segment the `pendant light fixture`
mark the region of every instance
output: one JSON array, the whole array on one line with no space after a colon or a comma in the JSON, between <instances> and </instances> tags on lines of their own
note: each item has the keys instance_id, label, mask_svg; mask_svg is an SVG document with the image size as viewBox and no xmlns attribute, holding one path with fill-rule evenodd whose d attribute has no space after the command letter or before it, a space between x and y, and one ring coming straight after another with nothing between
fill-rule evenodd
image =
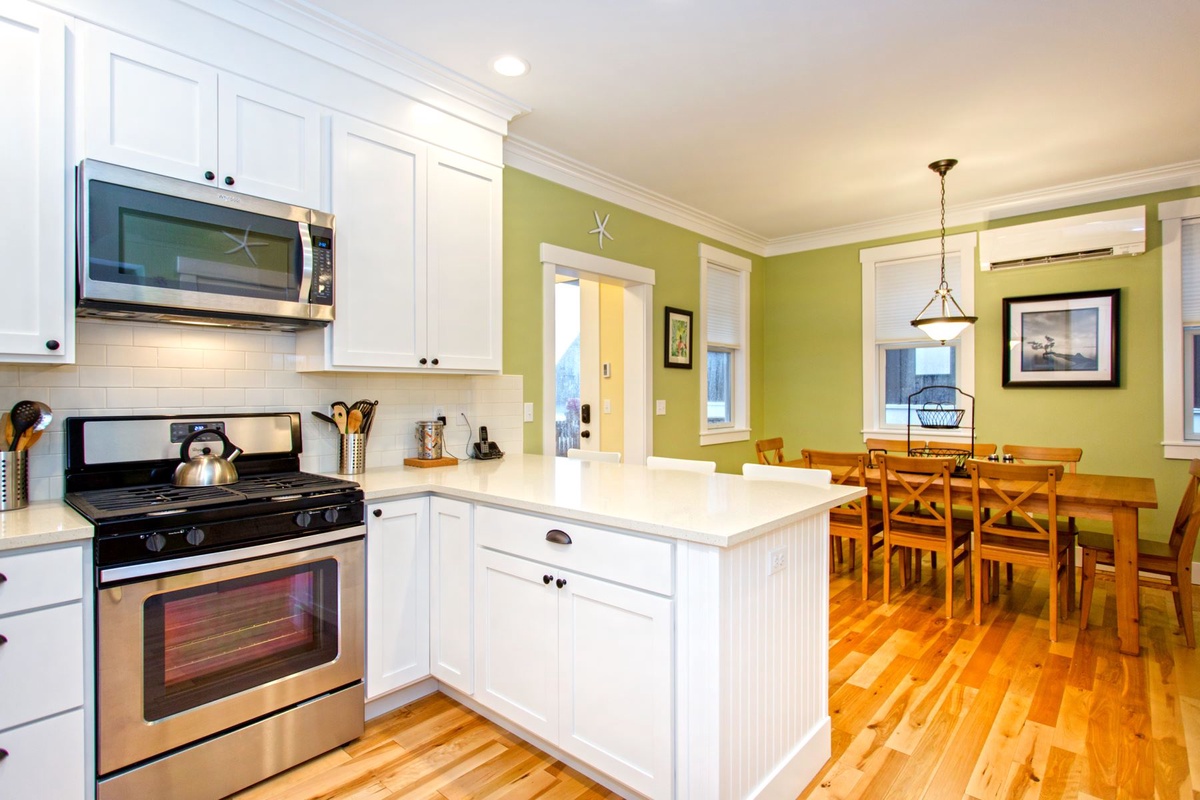
<instances>
[{"instance_id":1,"label":"pendant light fixture","mask_svg":"<svg viewBox=\"0 0 1200 800\"><path fill-rule=\"evenodd\" d=\"M940 220L941 242L940 283L931 299L911 323L915 327L923 331L931 338L944 344L948 340L956 338L970 325L977 321L977 317L967 315L953 297L946 279L946 266L945 179L946 173L958 163L956 159L942 159L929 164L929 168L941 177L941 215ZM929 316L924 316L927 312L931 312Z\"/></svg>"}]
</instances>

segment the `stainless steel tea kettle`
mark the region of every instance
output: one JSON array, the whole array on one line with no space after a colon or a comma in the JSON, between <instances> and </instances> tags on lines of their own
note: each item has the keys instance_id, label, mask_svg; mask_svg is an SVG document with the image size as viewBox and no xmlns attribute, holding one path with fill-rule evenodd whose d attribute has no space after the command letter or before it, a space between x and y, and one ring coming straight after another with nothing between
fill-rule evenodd
<instances>
[{"instance_id":1,"label":"stainless steel tea kettle","mask_svg":"<svg viewBox=\"0 0 1200 800\"><path fill-rule=\"evenodd\" d=\"M171 482L176 486L215 486L235 483L238 479L237 469L232 462L243 452L227 438L223 432L214 428L204 428L191 433L181 444L181 462L176 468ZM224 444L223 452L219 456L208 452L208 447L201 455L191 456L190 447L199 437L206 434L215 434Z\"/></svg>"}]
</instances>

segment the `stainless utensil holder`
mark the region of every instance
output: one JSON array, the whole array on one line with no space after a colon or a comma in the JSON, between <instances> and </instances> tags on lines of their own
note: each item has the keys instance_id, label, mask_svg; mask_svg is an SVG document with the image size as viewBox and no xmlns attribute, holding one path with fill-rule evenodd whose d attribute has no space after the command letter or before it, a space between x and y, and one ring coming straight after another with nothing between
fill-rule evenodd
<instances>
[{"instance_id":1,"label":"stainless utensil holder","mask_svg":"<svg viewBox=\"0 0 1200 800\"><path fill-rule=\"evenodd\" d=\"M365 471L366 435L359 433L341 434L338 458L338 473L350 475L360 474Z\"/></svg>"},{"instance_id":2,"label":"stainless utensil holder","mask_svg":"<svg viewBox=\"0 0 1200 800\"><path fill-rule=\"evenodd\" d=\"M9 510L22 508L28 505L28 450L19 451L0 451L0 512Z\"/></svg>"}]
</instances>

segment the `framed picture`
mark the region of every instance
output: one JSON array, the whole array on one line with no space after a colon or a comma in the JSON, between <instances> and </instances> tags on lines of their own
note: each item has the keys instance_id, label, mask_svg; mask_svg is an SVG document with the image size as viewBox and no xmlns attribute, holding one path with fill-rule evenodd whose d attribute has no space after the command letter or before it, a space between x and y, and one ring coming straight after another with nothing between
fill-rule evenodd
<instances>
[{"instance_id":1,"label":"framed picture","mask_svg":"<svg viewBox=\"0 0 1200 800\"><path fill-rule=\"evenodd\" d=\"M1097 291L1005 298L1003 302L1003 386L1064 387L1115 387L1119 385L1118 352L1119 289Z\"/></svg>"},{"instance_id":2,"label":"framed picture","mask_svg":"<svg viewBox=\"0 0 1200 800\"><path fill-rule=\"evenodd\" d=\"M693 312L670 307L665 307L665 357L664 366L668 368L675 368L692 369L692 355L693 335L692 330Z\"/></svg>"}]
</instances>

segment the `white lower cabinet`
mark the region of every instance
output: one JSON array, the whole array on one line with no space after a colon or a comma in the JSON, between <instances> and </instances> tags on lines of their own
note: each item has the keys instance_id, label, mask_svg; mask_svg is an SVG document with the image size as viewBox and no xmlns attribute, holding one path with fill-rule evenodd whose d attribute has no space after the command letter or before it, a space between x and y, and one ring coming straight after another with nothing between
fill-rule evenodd
<instances>
[{"instance_id":1,"label":"white lower cabinet","mask_svg":"<svg viewBox=\"0 0 1200 800\"><path fill-rule=\"evenodd\" d=\"M367 518L367 631L366 698L373 699L429 675L429 498L421 498L379 502L370 506Z\"/></svg>"},{"instance_id":2,"label":"white lower cabinet","mask_svg":"<svg viewBox=\"0 0 1200 800\"><path fill-rule=\"evenodd\" d=\"M437 497L430 497L430 663L432 676L467 695L473 694L473 653L472 561L473 551L472 522L472 506L468 503Z\"/></svg>"},{"instance_id":3,"label":"white lower cabinet","mask_svg":"<svg viewBox=\"0 0 1200 800\"><path fill-rule=\"evenodd\" d=\"M649 798L670 798L673 786L672 599L556 566L481 547L476 551L477 700L519 725ZM528 518L531 537L541 538L550 522ZM487 520L477 511L477 540ZM618 533L606 533L615 545L628 538Z\"/></svg>"},{"instance_id":4,"label":"white lower cabinet","mask_svg":"<svg viewBox=\"0 0 1200 800\"><path fill-rule=\"evenodd\" d=\"M52 798L59 800L88 797L93 762L85 746L87 726L84 704L92 671L84 667L90 645L90 607L85 621L84 598L88 560L84 545L62 547L0 555L0 798Z\"/></svg>"}]
</instances>

